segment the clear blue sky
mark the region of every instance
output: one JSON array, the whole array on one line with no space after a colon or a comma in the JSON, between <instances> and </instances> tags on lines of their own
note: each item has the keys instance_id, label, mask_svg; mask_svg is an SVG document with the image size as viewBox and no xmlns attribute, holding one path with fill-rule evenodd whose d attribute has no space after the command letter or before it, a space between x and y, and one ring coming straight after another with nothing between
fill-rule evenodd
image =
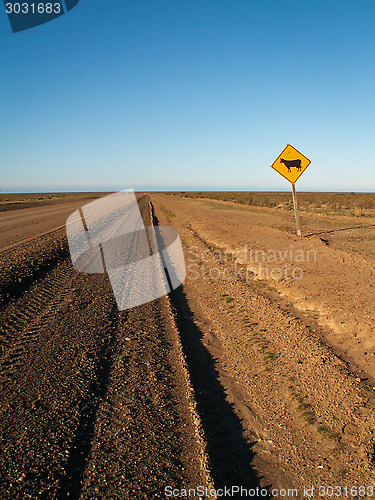
<instances>
[{"instance_id":1,"label":"clear blue sky","mask_svg":"<svg viewBox=\"0 0 375 500\"><path fill-rule=\"evenodd\" d=\"M375 17L373 1L354 1L180 0L80 0L79 4L67 14L47 24L16 34L11 32L4 6L0 6L1 67L0 94L1 117L0 188L4 191L159 189L289 190L291 185L269 167L288 142L311 159L312 163L297 184L297 190L354 191L375 191Z\"/></svg>"}]
</instances>

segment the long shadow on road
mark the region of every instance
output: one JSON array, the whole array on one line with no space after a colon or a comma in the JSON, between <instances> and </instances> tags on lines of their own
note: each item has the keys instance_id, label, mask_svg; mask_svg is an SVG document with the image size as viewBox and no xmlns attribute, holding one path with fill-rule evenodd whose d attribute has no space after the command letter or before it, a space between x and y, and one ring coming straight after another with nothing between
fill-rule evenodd
<instances>
[{"instance_id":1,"label":"long shadow on road","mask_svg":"<svg viewBox=\"0 0 375 500\"><path fill-rule=\"evenodd\" d=\"M251 465L254 455L251 444L244 437L241 422L234 410L233 405L227 401L224 389L219 379L219 374L215 367L215 360L202 342L202 332L194 321L194 315L189 306L182 285L168 295L174 308L183 349L187 362L198 410L206 437L211 468L211 472L216 488L239 486L248 489L260 488L259 477Z\"/></svg>"},{"instance_id":2,"label":"long shadow on road","mask_svg":"<svg viewBox=\"0 0 375 500\"><path fill-rule=\"evenodd\" d=\"M215 367L215 360L202 342L203 334L194 321L194 315L190 308L182 285L168 294L174 310L183 350L187 362L198 411L206 438L212 478L217 489L226 487L239 486L248 489L255 489L260 486L259 477L251 465L254 455L251 444L243 436L244 430L239 419L234 410L233 405L228 402L224 389L220 381L218 372ZM159 223L153 205L150 201L153 223L156 227ZM232 495L233 499L237 495Z\"/></svg>"},{"instance_id":3,"label":"long shadow on road","mask_svg":"<svg viewBox=\"0 0 375 500\"><path fill-rule=\"evenodd\" d=\"M241 487L251 490L261 489L259 476L251 465L255 454L252 450L253 444L248 442L243 435L244 429L239 418L235 412L233 405L228 402L224 388L221 383L215 365L215 360L202 342L203 334L195 322L193 313L190 308L182 285L168 294L174 310L181 341L194 391L197 408L202 424L206 439L212 477L216 489L223 488ZM154 210L153 205L150 201L153 224L157 226L159 222ZM241 494L232 494L231 498L242 498ZM252 497L258 497L255 493ZM159 248L160 253L163 248Z\"/></svg>"}]
</instances>

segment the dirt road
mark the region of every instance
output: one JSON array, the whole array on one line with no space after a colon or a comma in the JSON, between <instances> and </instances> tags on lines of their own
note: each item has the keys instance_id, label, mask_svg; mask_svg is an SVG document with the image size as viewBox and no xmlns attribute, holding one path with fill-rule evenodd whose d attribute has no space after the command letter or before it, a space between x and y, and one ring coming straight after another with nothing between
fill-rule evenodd
<instances>
[{"instance_id":1,"label":"dirt road","mask_svg":"<svg viewBox=\"0 0 375 500\"><path fill-rule=\"evenodd\" d=\"M2 269L8 269L14 259L21 264L18 269L23 287L13 286L11 295L7 295L0 314L1 451L0 458L0 497L5 499L52 498L164 498L164 488L169 485L180 488L184 485L211 484L203 435L170 304L166 297L126 312L119 312L114 302L113 293L105 276L83 275L74 270L68 257L64 232L57 232L2 254ZM139 202L145 222L150 226L150 206L146 197ZM43 265L43 255L49 263L47 267L30 270L36 263L31 257L37 252ZM33 275L33 283L23 280L22 272Z\"/></svg>"},{"instance_id":2,"label":"dirt road","mask_svg":"<svg viewBox=\"0 0 375 500\"><path fill-rule=\"evenodd\" d=\"M30 229L28 240L0 253L0 360L1 408L0 498L150 499L166 498L165 486L181 488L242 486L250 491L265 487L275 496L285 488L295 498L307 498L303 488L314 488L313 498L332 496L326 487L334 487L345 498L371 498L374 484L375 402L372 337L374 254L366 228L359 233L334 232L323 236L316 234L299 240L294 236L291 212L203 200L189 200L176 195L153 194L138 199L145 226L158 223L175 227L180 233L186 257L187 273L186 283L168 296L128 311L118 312L107 276L78 274L71 266L64 229L36 237ZM354 220L330 220L328 230L354 226ZM310 219L311 234L326 229L319 219Z\"/></svg>"},{"instance_id":3,"label":"dirt road","mask_svg":"<svg viewBox=\"0 0 375 500\"><path fill-rule=\"evenodd\" d=\"M51 232L65 225L67 217L75 210L85 204L94 200L87 197L83 198L76 197L74 200L65 201L52 205L45 204L41 206L30 208L22 208L15 210L0 212L0 251L6 247L15 246L22 241L33 239L40 234Z\"/></svg>"}]
</instances>

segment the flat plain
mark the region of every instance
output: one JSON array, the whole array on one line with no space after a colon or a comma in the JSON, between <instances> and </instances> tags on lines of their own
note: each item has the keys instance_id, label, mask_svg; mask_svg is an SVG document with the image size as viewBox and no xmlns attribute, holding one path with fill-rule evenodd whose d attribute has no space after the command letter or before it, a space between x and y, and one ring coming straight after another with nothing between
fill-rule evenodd
<instances>
[{"instance_id":1,"label":"flat plain","mask_svg":"<svg viewBox=\"0 0 375 500\"><path fill-rule=\"evenodd\" d=\"M76 273L70 261L64 226L68 215L100 194L0 195L0 316L1 450L0 454L1 498L165 498L164 487L228 486L237 485L249 488L296 489L298 498L303 498L303 488L335 487L352 489L349 497L369 497L375 482L375 321L375 193L298 193L303 237L297 237L290 193L139 193L138 200L144 222L175 227L180 233L188 276L181 288L160 299L127 311L118 312L107 277Z\"/></svg>"}]
</instances>

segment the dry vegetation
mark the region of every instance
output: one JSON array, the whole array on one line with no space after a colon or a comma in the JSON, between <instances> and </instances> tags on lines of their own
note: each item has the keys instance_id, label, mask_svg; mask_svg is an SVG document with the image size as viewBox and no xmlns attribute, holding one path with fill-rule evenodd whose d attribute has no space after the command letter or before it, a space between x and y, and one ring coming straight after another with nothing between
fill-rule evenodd
<instances>
[{"instance_id":1,"label":"dry vegetation","mask_svg":"<svg viewBox=\"0 0 375 500\"><path fill-rule=\"evenodd\" d=\"M310 211L336 215L353 215L357 217L375 216L375 193L342 193L300 192L298 196L298 203L301 211ZM285 208L292 210L293 206L292 197L290 191L282 192L184 192L178 193L187 198L202 198L236 202L245 205ZM0 194L0 211L59 203L76 199L87 198L93 198L104 196L109 193L76 192L78 193L22 193Z\"/></svg>"},{"instance_id":2,"label":"dry vegetation","mask_svg":"<svg viewBox=\"0 0 375 500\"><path fill-rule=\"evenodd\" d=\"M304 211L323 212L327 214L344 215L353 215L358 217L375 215L375 193L338 193L300 192L298 195L298 202L300 210ZM246 205L285 208L293 209L293 205L291 192L180 192L181 195L188 198L206 198L226 201L230 201Z\"/></svg>"}]
</instances>

